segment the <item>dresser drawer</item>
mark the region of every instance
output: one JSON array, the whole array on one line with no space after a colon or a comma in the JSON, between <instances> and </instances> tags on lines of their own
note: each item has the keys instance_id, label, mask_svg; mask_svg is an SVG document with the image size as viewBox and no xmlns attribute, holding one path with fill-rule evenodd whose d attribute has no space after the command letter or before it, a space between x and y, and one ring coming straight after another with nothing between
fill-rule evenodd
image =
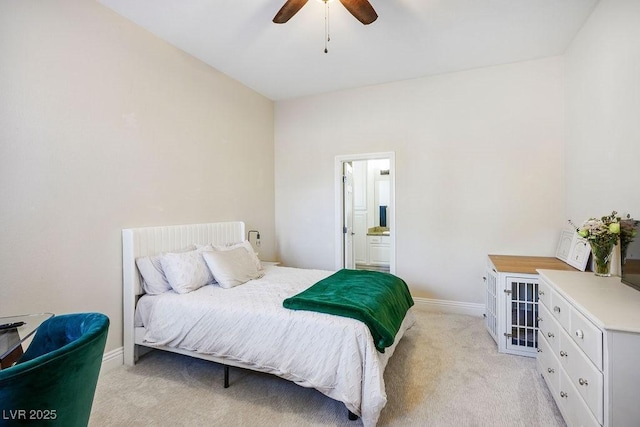
<instances>
[{"instance_id":1,"label":"dresser drawer","mask_svg":"<svg viewBox=\"0 0 640 427\"><path fill-rule=\"evenodd\" d=\"M560 324L565 330L570 331L570 322L571 318L570 313L572 308L570 304L561 296L557 292L553 292L551 298L551 305L548 307L551 313L554 317Z\"/></svg>"},{"instance_id":2,"label":"dresser drawer","mask_svg":"<svg viewBox=\"0 0 640 427\"><path fill-rule=\"evenodd\" d=\"M573 340L584 352L601 372L603 369L603 336L602 331L580 313L573 309L570 314L570 322L571 328L569 331Z\"/></svg>"},{"instance_id":3,"label":"dresser drawer","mask_svg":"<svg viewBox=\"0 0 640 427\"><path fill-rule=\"evenodd\" d=\"M565 331L560 331L559 342L560 351L557 353L563 370L565 371L570 381L586 403L592 413L599 422L603 424L604 415L603 398L603 374L590 360Z\"/></svg>"},{"instance_id":4,"label":"dresser drawer","mask_svg":"<svg viewBox=\"0 0 640 427\"><path fill-rule=\"evenodd\" d=\"M546 339L542 336L540 336L538 342L538 350L536 363L537 367L537 370L545 380L553 395L557 395L559 392L559 385L560 365Z\"/></svg>"},{"instance_id":5,"label":"dresser drawer","mask_svg":"<svg viewBox=\"0 0 640 427\"><path fill-rule=\"evenodd\" d=\"M549 308L551 307L551 300L552 290L549 285L544 280L540 280L538 287L538 298L539 302Z\"/></svg>"},{"instance_id":6,"label":"dresser drawer","mask_svg":"<svg viewBox=\"0 0 640 427\"><path fill-rule=\"evenodd\" d=\"M564 371L561 371L559 375L560 377L560 388L558 404L565 418L566 423L570 427L600 427L601 425L595 418L586 404L577 391Z\"/></svg>"},{"instance_id":7,"label":"dresser drawer","mask_svg":"<svg viewBox=\"0 0 640 427\"><path fill-rule=\"evenodd\" d=\"M538 321L538 326L539 332L542 337L539 337L539 342L543 336L551 348L552 352L557 355L559 348L558 344L559 338L560 325L551 314L544 304L539 304L538 308L539 312Z\"/></svg>"}]
</instances>

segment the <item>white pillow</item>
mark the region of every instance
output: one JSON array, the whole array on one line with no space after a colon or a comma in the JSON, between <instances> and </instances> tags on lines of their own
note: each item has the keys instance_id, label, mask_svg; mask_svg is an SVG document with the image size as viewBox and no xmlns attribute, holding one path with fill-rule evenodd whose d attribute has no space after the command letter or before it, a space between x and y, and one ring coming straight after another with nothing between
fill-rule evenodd
<instances>
[{"instance_id":1,"label":"white pillow","mask_svg":"<svg viewBox=\"0 0 640 427\"><path fill-rule=\"evenodd\" d=\"M196 250L203 251L209 251L214 250L213 246L210 244L203 245L197 244L196 243L195 248Z\"/></svg>"},{"instance_id":2,"label":"white pillow","mask_svg":"<svg viewBox=\"0 0 640 427\"><path fill-rule=\"evenodd\" d=\"M213 249L217 251L227 251L242 247L248 252L252 260L255 265L257 270L261 270L263 269L260 261L252 246L249 241L245 240L243 242L226 246L213 245Z\"/></svg>"},{"instance_id":3,"label":"white pillow","mask_svg":"<svg viewBox=\"0 0 640 427\"><path fill-rule=\"evenodd\" d=\"M172 289L162 269L161 260L162 254L136 258L136 264L142 277L142 287L146 294L154 295L163 293ZM186 252L194 250L195 246L191 245L175 252Z\"/></svg>"},{"instance_id":4,"label":"white pillow","mask_svg":"<svg viewBox=\"0 0 640 427\"><path fill-rule=\"evenodd\" d=\"M161 258L162 267L168 281L172 289L178 293L183 294L193 291L213 281L213 278L203 259L200 251L195 250L183 253L170 253L164 254Z\"/></svg>"},{"instance_id":5,"label":"white pillow","mask_svg":"<svg viewBox=\"0 0 640 427\"><path fill-rule=\"evenodd\" d=\"M227 289L243 284L250 280L264 276L256 267L255 263L251 256L244 247L238 247L233 249L214 251L206 251L201 253L207 265L220 286Z\"/></svg>"}]
</instances>

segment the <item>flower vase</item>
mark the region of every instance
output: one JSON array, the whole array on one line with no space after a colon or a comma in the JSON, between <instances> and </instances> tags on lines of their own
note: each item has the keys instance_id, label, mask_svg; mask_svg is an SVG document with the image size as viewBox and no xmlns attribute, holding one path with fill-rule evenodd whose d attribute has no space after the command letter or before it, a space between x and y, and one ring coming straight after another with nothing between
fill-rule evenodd
<instances>
[{"instance_id":1,"label":"flower vase","mask_svg":"<svg viewBox=\"0 0 640 427\"><path fill-rule=\"evenodd\" d=\"M592 243L592 251L594 263L594 272L596 276L607 277L611 276L611 261L613 253L613 245L596 245Z\"/></svg>"}]
</instances>

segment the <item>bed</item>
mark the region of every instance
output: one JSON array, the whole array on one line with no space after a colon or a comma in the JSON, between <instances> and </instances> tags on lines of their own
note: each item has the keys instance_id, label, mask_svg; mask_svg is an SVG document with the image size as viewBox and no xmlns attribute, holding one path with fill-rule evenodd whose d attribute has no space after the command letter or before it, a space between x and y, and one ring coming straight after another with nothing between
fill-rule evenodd
<instances>
[{"instance_id":1,"label":"bed","mask_svg":"<svg viewBox=\"0 0 640 427\"><path fill-rule=\"evenodd\" d=\"M227 290L217 285L207 285L186 293L167 292L146 296L136 259L206 245L226 246L245 241L245 227L242 221L216 223L124 229L122 233L123 255L124 341L124 363L133 366L143 352L156 349L178 353L223 364L227 375L229 366L269 373L319 391L329 397L344 403L350 414L360 416L365 427L375 425L387 400L383 374L388 361L406 330L414 324L414 314L409 310L403 320L392 344L382 352L377 350L370 331L365 324L355 319L317 312L289 310L283 307L283 301L334 273L329 271L300 269L267 265L262 265L261 276Z\"/></svg>"}]
</instances>

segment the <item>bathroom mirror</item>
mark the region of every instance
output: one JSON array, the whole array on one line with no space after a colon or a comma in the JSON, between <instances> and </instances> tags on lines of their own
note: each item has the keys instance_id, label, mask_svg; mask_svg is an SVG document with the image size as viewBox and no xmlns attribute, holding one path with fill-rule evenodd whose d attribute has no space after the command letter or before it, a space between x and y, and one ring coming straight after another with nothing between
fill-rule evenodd
<instances>
[{"instance_id":1,"label":"bathroom mirror","mask_svg":"<svg viewBox=\"0 0 640 427\"><path fill-rule=\"evenodd\" d=\"M374 210L375 218L374 222L376 226L383 227L388 227L387 214L390 201L390 185L388 173L385 175L379 174L374 186L375 190L374 203L375 207Z\"/></svg>"}]
</instances>

